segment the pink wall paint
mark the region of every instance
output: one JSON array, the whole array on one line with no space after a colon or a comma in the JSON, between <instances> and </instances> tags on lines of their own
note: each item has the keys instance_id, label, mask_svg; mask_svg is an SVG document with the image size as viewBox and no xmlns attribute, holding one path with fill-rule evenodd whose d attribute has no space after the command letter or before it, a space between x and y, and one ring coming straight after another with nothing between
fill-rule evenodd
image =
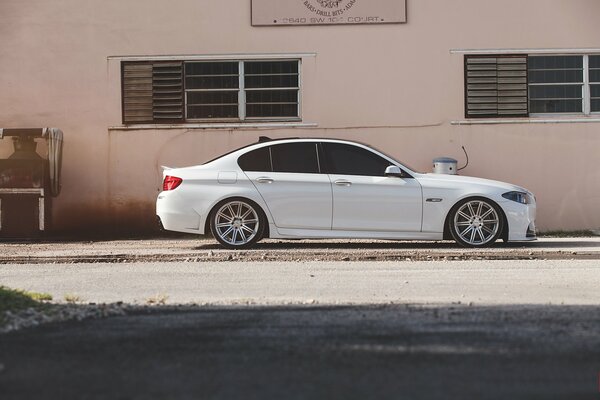
<instances>
[{"instance_id":1,"label":"pink wall paint","mask_svg":"<svg viewBox=\"0 0 600 400\"><path fill-rule=\"evenodd\" d=\"M0 127L59 126L65 133L62 195L55 202L53 220L59 230L87 229L91 224L99 229L148 228L154 223L153 204L160 185L160 164L179 166L197 163L255 140L259 135L282 136L320 136L356 139L372 144L423 170L429 170L432 157L444 155L462 159L461 144L466 146L472 160L465 174L509 181L530 188L538 195L540 230L599 228L600 224L600 172L597 161L600 155L600 123L503 124L495 125L453 125L449 122L463 119L463 55L450 53L450 49L557 48L600 48L599 2L592 0L543 0L490 2L478 0L409 0L407 24L304 27L251 27L250 22L250 0L181 0L177 2L118 0L2 0L0 8ZM203 129L149 130L108 129L121 125L119 60L108 56L189 54L290 53L316 53L303 59L303 121L318 123L318 128L260 130L252 129L207 130ZM0 156L10 153L9 141L0 141Z\"/></svg>"}]
</instances>

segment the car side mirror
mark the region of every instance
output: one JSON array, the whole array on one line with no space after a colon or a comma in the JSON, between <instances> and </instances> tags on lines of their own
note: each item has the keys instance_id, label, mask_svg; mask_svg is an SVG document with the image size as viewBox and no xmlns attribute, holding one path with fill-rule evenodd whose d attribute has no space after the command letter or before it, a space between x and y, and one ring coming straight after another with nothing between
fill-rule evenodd
<instances>
[{"instance_id":1,"label":"car side mirror","mask_svg":"<svg viewBox=\"0 0 600 400\"><path fill-rule=\"evenodd\" d=\"M403 177L404 175L403 171L397 166L393 165L391 165L387 167L384 174L388 177Z\"/></svg>"}]
</instances>

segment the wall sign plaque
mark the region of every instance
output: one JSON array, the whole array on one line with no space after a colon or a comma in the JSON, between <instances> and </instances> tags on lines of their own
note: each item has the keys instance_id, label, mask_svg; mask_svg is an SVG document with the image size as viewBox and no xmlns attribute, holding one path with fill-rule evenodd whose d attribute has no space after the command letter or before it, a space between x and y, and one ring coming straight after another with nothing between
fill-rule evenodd
<instances>
[{"instance_id":1,"label":"wall sign plaque","mask_svg":"<svg viewBox=\"0 0 600 400\"><path fill-rule=\"evenodd\" d=\"M406 23L406 0L252 0L252 26L322 25L351 24L373 24Z\"/></svg>"}]
</instances>

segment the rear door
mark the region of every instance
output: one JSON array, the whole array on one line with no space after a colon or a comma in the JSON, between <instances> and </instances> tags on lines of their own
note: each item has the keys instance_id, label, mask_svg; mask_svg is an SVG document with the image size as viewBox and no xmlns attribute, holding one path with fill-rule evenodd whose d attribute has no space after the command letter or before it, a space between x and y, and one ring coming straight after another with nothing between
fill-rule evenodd
<instances>
[{"instance_id":1,"label":"rear door","mask_svg":"<svg viewBox=\"0 0 600 400\"><path fill-rule=\"evenodd\" d=\"M385 169L393 163L364 147L343 143L322 142L332 185L333 195L333 215L332 230L350 230L420 232L422 217L422 192L420 184L414 178L385 177Z\"/></svg>"},{"instance_id":2,"label":"rear door","mask_svg":"<svg viewBox=\"0 0 600 400\"><path fill-rule=\"evenodd\" d=\"M331 184L327 175L320 172L317 142L295 142L289 143L276 144L249 152L238 159L238 163L255 186L265 201L277 227L292 229L331 229L332 211L332 191Z\"/></svg>"}]
</instances>

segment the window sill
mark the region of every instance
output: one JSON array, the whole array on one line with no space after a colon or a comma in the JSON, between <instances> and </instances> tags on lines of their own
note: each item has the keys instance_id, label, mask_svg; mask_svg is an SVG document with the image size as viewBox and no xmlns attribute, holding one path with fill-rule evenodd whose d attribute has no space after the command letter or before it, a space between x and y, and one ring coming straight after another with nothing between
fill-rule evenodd
<instances>
[{"instance_id":1,"label":"window sill","mask_svg":"<svg viewBox=\"0 0 600 400\"><path fill-rule=\"evenodd\" d=\"M163 130L186 129L224 129L228 130L235 129L268 129L291 128L296 128L317 127L318 123L296 122L259 122L255 123L193 123L171 124L138 124L115 126L107 128L112 131L145 130Z\"/></svg>"},{"instance_id":2,"label":"window sill","mask_svg":"<svg viewBox=\"0 0 600 400\"><path fill-rule=\"evenodd\" d=\"M449 123L452 125L483 125L506 124L544 124L567 123L600 123L600 116L589 117L585 117L571 117L567 118L563 117L544 117L516 118L486 118L476 119L454 120Z\"/></svg>"}]
</instances>

